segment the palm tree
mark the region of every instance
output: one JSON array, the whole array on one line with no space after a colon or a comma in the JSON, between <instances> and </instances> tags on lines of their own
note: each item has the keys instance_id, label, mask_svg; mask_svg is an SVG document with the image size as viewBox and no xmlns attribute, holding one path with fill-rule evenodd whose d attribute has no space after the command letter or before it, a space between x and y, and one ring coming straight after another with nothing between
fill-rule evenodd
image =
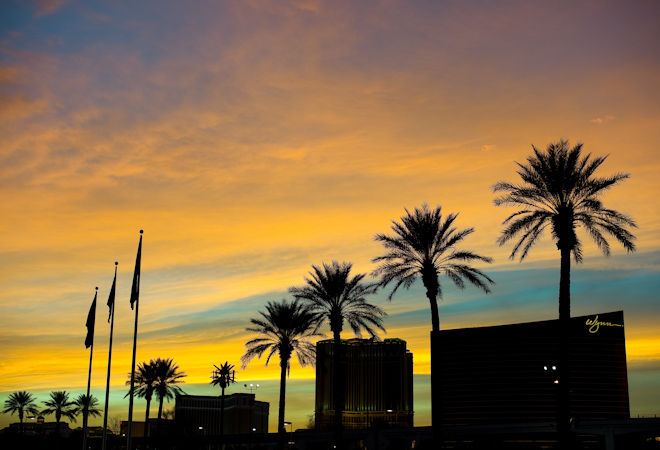
<instances>
[{"instance_id":1,"label":"palm tree","mask_svg":"<svg viewBox=\"0 0 660 450\"><path fill-rule=\"evenodd\" d=\"M590 153L582 157L582 142L570 149L568 140L548 144L545 153L533 146L534 154L527 158L528 164L518 164L522 184L516 184L502 181L493 185L493 191L505 193L494 200L495 206L515 206L523 208L511 214L503 223L505 227L497 241L501 246L511 240L517 240L509 258L514 259L518 254L521 262L548 227L560 253L559 318L560 327L559 346L559 408L560 440L568 437L570 408L569 404L570 300L570 272L572 255L576 263L583 262L583 248L575 229L582 226L606 257L610 255L610 247L604 235L613 236L629 253L635 251L634 237L627 228L635 228L636 224L631 217L604 207L600 198L607 190L629 177L629 173L619 173L606 177L595 177L594 173L608 156L592 158Z\"/></svg>"},{"instance_id":2,"label":"palm tree","mask_svg":"<svg viewBox=\"0 0 660 450\"><path fill-rule=\"evenodd\" d=\"M23 422L25 413L33 415L39 414L39 411L37 407L36 400L32 394L26 391L17 391L12 393L4 403L4 408L2 411L3 414L9 413L12 415L18 413L20 424L20 433L24 434Z\"/></svg>"},{"instance_id":3,"label":"palm tree","mask_svg":"<svg viewBox=\"0 0 660 450\"><path fill-rule=\"evenodd\" d=\"M249 319L253 325L245 330L257 333L261 336L245 343L246 351L241 359L244 370L252 359L267 353L265 364L267 366L272 356L277 353L280 360L280 390L278 424L278 449L283 449L286 432L284 425L285 415L286 378L290 371L290 361L294 353L302 367L315 364L315 346L310 340L324 335L317 332L318 326L318 315L312 311L311 305L304 305L296 299L292 303L284 299L280 303L268 302L266 306L266 312L259 311L261 317Z\"/></svg>"},{"instance_id":4,"label":"palm tree","mask_svg":"<svg viewBox=\"0 0 660 450\"><path fill-rule=\"evenodd\" d=\"M154 391L159 401L158 419L158 434L160 434L160 428L163 405L165 399L169 400L174 398L175 394L186 394L177 384L186 383L181 379L187 376L184 372L180 372L179 367L171 358L161 359L159 356L154 362L157 379L154 385Z\"/></svg>"},{"instance_id":5,"label":"palm tree","mask_svg":"<svg viewBox=\"0 0 660 450\"><path fill-rule=\"evenodd\" d=\"M432 211L425 202L420 209L416 207L412 214L405 208L406 214L401 217L401 223L392 220L393 236L377 233L375 240L381 242L388 253L371 260L381 264L372 272L372 276L381 278L379 285L383 287L394 281L394 287L387 299L391 300L400 287L409 288L417 278L421 278L431 307L432 331L439 331L440 327L437 299L442 299L442 291L439 276L444 275L458 287L464 290L467 281L487 293L491 292L487 283L495 283L480 270L464 263L477 260L492 264L492 258L482 256L471 251L459 250L456 247L463 239L475 231L473 227L459 231L453 226L458 214L451 213L442 221L442 209L439 205Z\"/></svg>"},{"instance_id":6,"label":"palm tree","mask_svg":"<svg viewBox=\"0 0 660 450\"><path fill-rule=\"evenodd\" d=\"M234 365L230 365L227 361L219 367L214 365L216 369L213 373L211 384L214 386L219 385L221 388L221 409L220 432L220 442L222 447L223 442L224 428L224 420L225 398L225 390L230 384L235 383L235 376Z\"/></svg>"},{"instance_id":7,"label":"palm tree","mask_svg":"<svg viewBox=\"0 0 660 450\"><path fill-rule=\"evenodd\" d=\"M387 314L379 307L366 302L366 297L376 293L378 286L373 283L362 283L366 274L359 274L353 277L349 276L353 263L333 261L330 265L323 263L321 267L312 265L311 278L304 277L306 285L299 287L292 287L288 290L298 299L302 299L309 303L313 311L319 314L319 320L328 322L333 335L334 344L333 369L333 405L335 412L335 444L337 448L342 448L342 419L344 392L343 373L341 365L341 355L342 347L340 335L346 320L356 336L360 337L363 329L372 337L376 337L376 328L385 331L382 324L383 318Z\"/></svg>"},{"instance_id":8,"label":"palm tree","mask_svg":"<svg viewBox=\"0 0 660 450\"><path fill-rule=\"evenodd\" d=\"M54 413L56 418L56 436L59 436L60 427L59 426L62 416L68 418L73 422L77 422L75 417L77 413L76 403L72 401L69 401L69 394L65 391L54 391L50 393L50 400L44 401L43 402L48 408L41 411L41 415L49 415Z\"/></svg>"},{"instance_id":9,"label":"palm tree","mask_svg":"<svg viewBox=\"0 0 660 450\"><path fill-rule=\"evenodd\" d=\"M152 359L149 363L143 362L138 364L134 379L134 392L129 391L124 398L132 394L140 398L144 398L146 401L145 424L145 437L149 436L149 428L150 405L153 395L155 385L157 381L156 364L156 360ZM128 373L128 379L125 384L131 386L131 373Z\"/></svg>"},{"instance_id":10,"label":"palm tree","mask_svg":"<svg viewBox=\"0 0 660 450\"><path fill-rule=\"evenodd\" d=\"M535 154L527 158L528 165L517 163L520 168L518 172L524 183L518 185L507 182L498 182L493 187L493 192L506 192L493 201L496 206L518 206L524 208L513 213L502 224L506 226L497 242L502 246L510 240L518 238L509 258L514 259L518 253L521 261L525 258L533 245L537 242L548 227L560 253L561 259L559 301L559 319L570 319L570 260L571 254L577 264L583 261L582 244L576 233L577 227L582 226L605 255L610 257L610 246L603 234L608 234L620 242L629 253L635 251L634 237L625 227L637 227L631 217L603 207L600 197L609 188L630 177L629 173L618 173L601 179L592 176L608 156L591 159L591 153L581 158L582 142L570 149L568 141L563 140L556 143L549 143L545 153L532 146Z\"/></svg>"},{"instance_id":11,"label":"palm tree","mask_svg":"<svg viewBox=\"0 0 660 450\"><path fill-rule=\"evenodd\" d=\"M492 259L467 250L460 250L456 247L469 235L474 232L474 228L457 230L454 224L458 214L451 213L443 219L441 205L431 210L427 203L423 203L421 208L416 208L412 213L405 208L406 214L401 217L401 223L392 220L392 228L394 235L377 234L374 239L381 243L387 252L383 255L375 258L371 262L380 263L372 273L373 277L381 277L380 286L385 286L394 281L394 287L387 299L391 301L399 287L410 288L416 279L420 278L426 290L426 295L430 303L432 328L431 337L432 391L432 420L434 439L441 444L442 397L441 386L439 380L441 359L439 352L440 324L437 300L442 298L442 289L439 278L443 274L460 289L465 289L466 281L487 293L491 292L488 284L494 284L493 280L480 270L468 264L473 261L491 263Z\"/></svg>"},{"instance_id":12,"label":"palm tree","mask_svg":"<svg viewBox=\"0 0 660 450\"><path fill-rule=\"evenodd\" d=\"M95 396L90 394L89 397L85 394L81 394L74 400L75 408L75 415L82 414L88 414L94 417L101 417L101 411L98 407L99 405L99 401Z\"/></svg>"}]
</instances>

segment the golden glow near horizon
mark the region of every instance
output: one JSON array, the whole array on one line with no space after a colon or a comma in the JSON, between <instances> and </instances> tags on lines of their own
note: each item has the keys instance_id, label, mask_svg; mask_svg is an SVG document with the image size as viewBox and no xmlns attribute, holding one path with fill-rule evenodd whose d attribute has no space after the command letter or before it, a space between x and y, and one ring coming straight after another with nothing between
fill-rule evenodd
<instances>
[{"instance_id":1,"label":"golden glow near horizon","mask_svg":"<svg viewBox=\"0 0 660 450\"><path fill-rule=\"evenodd\" d=\"M572 271L572 314L577 316L624 309L632 413L660 413L660 351L658 346L660 225L658 143L660 139L658 28L659 6L653 3L565 2L563 7L505 2L464 5L445 3L310 1L273 2L202 2L193 6L62 1L6 4L0 42L0 194L1 198L0 307L0 402L14 390L50 391L64 388L78 394L85 389L89 354L84 348L85 320L96 286L100 287L92 387L104 387L108 335L106 303L115 261L119 261L112 385L123 396L131 355L133 324L129 293L140 228L144 230L138 361L171 356L188 375L188 384L207 384L213 364L228 361L239 368L248 322L267 301L287 297L287 287L302 283L313 263L352 260L356 274L373 271L371 259L383 251L372 236L390 230L391 221L425 201L459 214L458 228L476 227L464 247L496 259L492 266L479 266L497 282L488 297L472 287L459 292L442 279L445 295L440 312L442 328L471 327L556 318L559 254L547 235L522 264L508 259L511 248L494 243L510 210L492 206L491 184L500 180L517 181L515 161L524 162L533 144L540 148L561 138L584 142L584 152L609 156L597 174L629 172L632 177L606 194L604 204L636 219L638 252L629 256L611 239L613 257L604 258L585 236L585 262ZM414 354L415 374L429 373L428 334L431 322L423 288L417 286L386 301L386 290L373 299L388 312L386 337L404 338ZM296 429L313 410L312 370L293 363L287 392ZM239 374L239 381L278 380L278 363L255 360ZM265 386L259 395L271 403L271 418L276 417L277 389ZM420 397L416 425L426 424L429 406ZM121 397L111 407L125 416ZM0 427L17 419L2 414Z\"/></svg>"}]
</instances>

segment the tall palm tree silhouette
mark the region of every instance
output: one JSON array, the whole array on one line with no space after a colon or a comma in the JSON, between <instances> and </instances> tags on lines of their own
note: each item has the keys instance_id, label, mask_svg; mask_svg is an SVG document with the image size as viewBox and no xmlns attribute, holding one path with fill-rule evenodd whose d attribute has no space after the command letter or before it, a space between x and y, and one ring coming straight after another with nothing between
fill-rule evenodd
<instances>
[{"instance_id":1,"label":"tall palm tree silhouette","mask_svg":"<svg viewBox=\"0 0 660 450\"><path fill-rule=\"evenodd\" d=\"M75 402L69 400L69 394L65 391L54 391L50 393L50 399L42 402L48 407L40 412L43 415L49 415L54 413L56 418L56 436L59 437L60 429L59 425L62 417L69 418L72 422L76 422L76 411L77 411Z\"/></svg>"},{"instance_id":2,"label":"tall palm tree silhouette","mask_svg":"<svg viewBox=\"0 0 660 450\"><path fill-rule=\"evenodd\" d=\"M241 359L244 370L252 359L267 353L265 364L267 366L272 356L277 353L280 360L280 390L278 424L278 449L283 450L286 433L284 425L285 417L286 379L291 367L290 360L295 355L301 366L314 365L315 361L315 347L311 338L324 336L317 332L318 324L318 315L312 311L311 305L303 304L297 300L290 302L284 299L280 302L268 302L266 306L266 312L259 311L261 317L249 319L253 326L247 327L246 331L257 332L260 336L245 343L246 351Z\"/></svg>"},{"instance_id":3,"label":"tall palm tree silhouette","mask_svg":"<svg viewBox=\"0 0 660 450\"><path fill-rule=\"evenodd\" d=\"M85 394L81 394L74 400L75 410L75 415L81 414L85 415L87 413L93 417L101 417L101 411L98 407L99 403L98 399L94 395L90 394L89 397Z\"/></svg>"},{"instance_id":4,"label":"tall palm tree silhouette","mask_svg":"<svg viewBox=\"0 0 660 450\"><path fill-rule=\"evenodd\" d=\"M4 403L4 408L2 411L3 414L9 413L12 415L17 412L20 424L20 433L24 435L24 414L27 413L33 415L39 414L39 410L36 403L36 398L30 393L26 391L14 391Z\"/></svg>"},{"instance_id":5,"label":"tall palm tree silhouette","mask_svg":"<svg viewBox=\"0 0 660 450\"><path fill-rule=\"evenodd\" d=\"M527 164L516 163L519 167L518 173L523 182L519 184L501 181L494 184L492 190L504 193L493 201L496 206L511 206L523 208L511 214L503 223L504 228L497 242L501 245L516 239L510 258L519 257L521 262L548 228L560 254L559 313L560 328L558 373L559 377L559 438L565 442L569 435L570 395L569 379L570 373L570 284L571 254L577 264L583 262L583 246L575 231L581 225L605 256L610 256L610 247L604 235L613 236L629 253L635 251L634 237L628 229L637 227L632 217L604 207L600 198L606 191L629 177L629 173L619 173L606 177L594 177L595 172L608 156L591 158L591 154L582 157L582 142L571 148L567 140L548 144L545 152L532 146L534 154L527 158Z\"/></svg>"},{"instance_id":6,"label":"tall palm tree silhouette","mask_svg":"<svg viewBox=\"0 0 660 450\"><path fill-rule=\"evenodd\" d=\"M357 337L361 337L361 331L364 330L373 337L377 336L376 329L385 330L382 324L383 318L386 314L381 308L367 302L365 298L376 293L378 286L374 283L362 283L366 274L359 274L351 278L350 274L352 263L333 261L331 265L324 263L320 267L313 265L308 277L304 277L306 284L302 286L289 288L290 292L297 298L307 301L314 312L319 313L319 321L327 321L333 334L333 407L335 411L335 445L337 449L343 448L342 411L343 413L344 388L341 355L342 348L341 341L341 334L345 320Z\"/></svg>"},{"instance_id":7,"label":"tall palm tree silhouette","mask_svg":"<svg viewBox=\"0 0 660 450\"><path fill-rule=\"evenodd\" d=\"M372 271L372 276L381 278L379 285L383 287L393 282L394 286L388 297L390 301L400 287L409 288L417 278L422 280L430 304L432 329L431 335L432 413L432 421L434 440L439 444L442 440L442 395L440 377L441 360L439 352L440 324L437 300L443 297L439 276L444 275L458 287L464 289L467 282L487 293L491 292L488 284L494 284L493 280L480 270L468 264L473 261L491 263L492 259L467 250L460 250L456 247L469 235L474 232L474 228L457 230L454 224L458 214L451 213L443 219L441 205L431 210L427 203L423 203L421 208L415 208L413 212L407 210L400 223L392 220L393 235L377 234L374 239L382 244L386 251L384 255L376 257L371 261L380 264Z\"/></svg>"},{"instance_id":8,"label":"tall palm tree silhouette","mask_svg":"<svg viewBox=\"0 0 660 450\"><path fill-rule=\"evenodd\" d=\"M145 423L145 430L144 428L145 437L149 436L149 428L150 405L153 395L157 379L156 364L156 360L152 359L149 363L145 362L139 363L137 366L134 381L134 391L132 394L140 398L144 398L146 400ZM128 373L128 379L125 384L130 387L131 381L131 373ZM124 398L128 397L131 393L130 388L129 391Z\"/></svg>"},{"instance_id":9,"label":"tall palm tree silhouette","mask_svg":"<svg viewBox=\"0 0 660 450\"><path fill-rule=\"evenodd\" d=\"M210 384L214 386L219 385L221 388L221 409L220 432L220 445L222 446L223 442L224 428L224 420L225 398L225 390L230 384L235 383L235 376L234 365L230 365L227 361L219 367L214 365L216 369L213 373L212 380Z\"/></svg>"},{"instance_id":10,"label":"tall palm tree silhouette","mask_svg":"<svg viewBox=\"0 0 660 450\"><path fill-rule=\"evenodd\" d=\"M186 394L177 384L186 383L181 379L187 376L185 372L181 372L179 367L171 358L161 359L159 356L154 362L157 379L154 385L154 391L159 401L158 422L157 432L160 436L161 420L164 399L167 400L174 398L175 394Z\"/></svg>"}]
</instances>

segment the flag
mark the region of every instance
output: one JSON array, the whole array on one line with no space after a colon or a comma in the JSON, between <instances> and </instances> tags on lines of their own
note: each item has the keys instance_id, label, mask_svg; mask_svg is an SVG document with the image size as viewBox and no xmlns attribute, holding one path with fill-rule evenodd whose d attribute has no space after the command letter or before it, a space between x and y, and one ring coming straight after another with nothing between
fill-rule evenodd
<instances>
[{"instance_id":1,"label":"flag","mask_svg":"<svg viewBox=\"0 0 660 450\"><path fill-rule=\"evenodd\" d=\"M135 266L130 299L131 309L134 309L134 303L139 300L140 279L141 267L141 256L142 236L143 230L140 230L140 237Z\"/></svg>"},{"instance_id":2,"label":"flag","mask_svg":"<svg viewBox=\"0 0 660 450\"><path fill-rule=\"evenodd\" d=\"M107 304L109 308L109 312L108 323L110 323L110 320L114 306L115 301L116 281L117 269L115 266L115 273L112 286L108 300ZM118 263L115 263L116 267Z\"/></svg>"},{"instance_id":3,"label":"flag","mask_svg":"<svg viewBox=\"0 0 660 450\"><path fill-rule=\"evenodd\" d=\"M86 324L87 330L87 335L85 340L85 344L86 348L88 348L93 345L94 338L95 324L96 303L97 299L97 293L96 291L95 296L89 311L87 320Z\"/></svg>"}]
</instances>

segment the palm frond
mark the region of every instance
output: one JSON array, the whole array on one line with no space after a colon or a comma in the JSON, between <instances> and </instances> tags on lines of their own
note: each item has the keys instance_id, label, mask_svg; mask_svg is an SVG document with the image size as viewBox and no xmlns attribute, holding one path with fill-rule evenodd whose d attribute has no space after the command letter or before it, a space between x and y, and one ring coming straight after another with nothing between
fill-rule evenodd
<instances>
[{"instance_id":1,"label":"palm frond","mask_svg":"<svg viewBox=\"0 0 660 450\"><path fill-rule=\"evenodd\" d=\"M48 407L41 411L41 415L47 415L54 414L58 417L63 416L75 422L76 408L75 402L69 400L69 394L65 391L54 391L50 393L50 399L42 402Z\"/></svg>"},{"instance_id":2,"label":"palm frond","mask_svg":"<svg viewBox=\"0 0 660 450\"><path fill-rule=\"evenodd\" d=\"M445 271L454 260L492 262L492 258L486 257L471 251L459 250L455 248L474 231L474 227L459 230L454 226L458 213L450 213L443 219L441 205L432 210L425 202L421 208L415 208L412 213L405 208L406 214L401 217L401 223L394 221L392 228L394 235L378 234L373 238L387 249L397 248L371 260L379 265L372 271L371 276L380 278L379 285L384 287L394 281L394 286L388 297L389 301L400 287L410 288L416 278L423 278L424 267L433 267L436 274L444 273L457 287L464 288L466 281L480 288L484 282L493 282L490 278L486 277L473 284L474 276L464 279L462 271ZM437 298L441 298L442 292L436 276L437 287L432 288ZM504 183L497 189L506 189L514 187Z\"/></svg>"},{"instance_id":3,"label":"palm frond","mask_svg":"<svg viewBox=\"0 0 660 450\"><path fill-rule=\"evenodd\" d=\"M265 363L266 367L276 353L287 366L287 373L290 369L289 361L292 356L296 356L303 366L314 362L309 356L314 354L309 352L310 340L314 338L323 336L318 330L319 318L310 306L304 304L297 300L290 302L284 299L280 302L267 302L266 311L258 311L262 318L249 320L255 326L247 327L246 331L258 333L259 337L252 339L245 344L245 353L241 358L242 366L244 370L255 357L260 358L267 352Z\"/></svg>"},{"instance_id":4,"label":"palm frond","mask_svg":"<svg viewBox=\"0 0 660 450\"><path fill-rule=\"evenodd\" d=\"M519 253L521 262L542 235L545 228L550 225L553 237L559 247L568 246L576 262L582 262L582 245L576 234L576 228L582 225L602 253L608 256L612 250L604 234L612 235L630 252L635 251L634 236L625 228L637 226L631 218L618 212L604 208L600 196L607 190L630 177L629 173L618 173L605 177L594 177L595 172L608 157L593 157L589 154L582 156L582 143L570 148L568 141L562 140L549 144L544 152L533 146L533 154L527 158L527 164L517 163L522 184L500 181L492 185L493 192L502 194L493 200L495 206L511 206L524 208L512 214L503 222L504 228L497 242L501 245L513 239L518 239L513 248L511 259Z\"/></svg>"}]
</instances>

